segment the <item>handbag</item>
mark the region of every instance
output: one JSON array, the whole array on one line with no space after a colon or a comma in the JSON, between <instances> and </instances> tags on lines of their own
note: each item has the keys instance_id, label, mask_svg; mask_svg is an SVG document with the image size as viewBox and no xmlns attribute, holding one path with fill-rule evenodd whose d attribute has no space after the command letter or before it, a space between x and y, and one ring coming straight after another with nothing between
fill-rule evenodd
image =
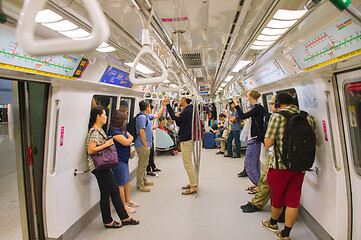
<instances>
[{"instance_id":1,"label":"handbag","mask_svg":"<svg viewBox=\"0 0 361 240\"><path fill-rule=\"evenodd\" d=\"M134 146L131 146L130 149L130 159L133 159L135 156L135 150Z\"/></svg>"},{"instance_id":2,"label":"handbag","mask_svg":"<svg viewBox=\"0 0 361 240\"><path fill-rule=\"evenodd\" d=\"M114 144L110 146L102 150L101 150L94 154L91 154L90 156L94 164L96 170L99 171L106 170L114 167L118 165L119 163L117 152ZM101 135L106 139L102 134Z\"/></svg>"}]
</instances>

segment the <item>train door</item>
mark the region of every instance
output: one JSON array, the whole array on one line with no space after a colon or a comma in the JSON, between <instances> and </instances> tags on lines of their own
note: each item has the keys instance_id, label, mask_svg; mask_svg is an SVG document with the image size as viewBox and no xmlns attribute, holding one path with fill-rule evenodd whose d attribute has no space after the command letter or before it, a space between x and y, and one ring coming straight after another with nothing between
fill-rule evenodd
<instances>
[{"instance_id":1,"label":"train door","mask_svg":"<svg viewBox=\"0 0 361 240\"><path fill-rule=\"evenodd\" d=\"M8 211L10 215L19 211L20 217L19 222L15 221L8 224L8 227L19 227L14 232L21 235L23 239L45 239L45 235L43 215L43 178L44 156L45 136L47 111L49 88L49 84L30 82L23 82L11 81L12 97L12 102L9 114L9 123L12 129L14 138L14 147L8 149L8 156L10 156L9 151L12 151L14 166L13 170L14 179L3 185L10 187L12 181L17 182L17 195L18 204ZM1 195L2 202L8 197ZM6 235L13 239L13 235ZM12 159L7 158L8 162Z\"/></svg>"},{"instance_id":2,"label":"train door","mask_svg":"<svg viewBox=\"0 0 361 240\"><path fill-rule=\"evenodd\" d=\"M361 239L361 209L360 205L361 201L361 147L360 149L361 143L361 70L349 72L336 75L341 106L342 118L344 129L345 142L349 169L349 172L351 199L350 203L352 208L352 239Z\"/></svg>"}]
</instances>

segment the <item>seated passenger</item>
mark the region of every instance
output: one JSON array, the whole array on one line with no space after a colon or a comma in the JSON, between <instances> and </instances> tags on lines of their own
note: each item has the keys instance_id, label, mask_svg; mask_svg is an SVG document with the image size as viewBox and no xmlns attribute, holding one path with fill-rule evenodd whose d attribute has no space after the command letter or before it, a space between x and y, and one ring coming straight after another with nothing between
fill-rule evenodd
<instances>
[{"instance_id":1,"label":"seated passenger","mask_svg":"<svg viewBox=\"0 0 361 240\"><path fill-rule=\"evenodd\" d=\"M227 139L229 134L229 118L226 117L228 116L223 113L222 112L219 116L220 122L218 126L219 126L221 132L221 136L220 138L216 138L216 141L220 141L221 149L220 151L215 154L224 154L225 152Z\"/></svg>"},{"instance_id":2,"label":"seated passenger","mask_svg":"<svg viewBox=\"0 0 361 240\"><path fill-rule=\"evenodd\" d=\"M160 124L159 122L158 128L165 132L170 136L174 143L174 145L170 151L171 154L173 155L178 152L177 149L176 141L176 137L174 131L172 131L168 126L167 128L167 123L170 126L168 123L167 118L166 119L163 115L159 120Z\"/></svg>"},{"instance_id":3,"label":"seated passenger","mask_svg":"<svg viewBox=\"0 0 361 240\"><path fill-rule=\"evenodd\" d=\"M88 163L89 169L95 176L97 180L100 192L100 206L103 223L106 228L119 228L125 225L135 225L139 224L139 221L132 219L127 213L121 200L119 190L113 174L110 169L99 171L96 170L92 159L90 155L102 150L114 144L113 139L108 140L105 133L101 127L107 122L107 118L105 110L99 106L93 108L91 111L91 116L89 124L89 131L87 137L87 143ZM110 196L114 207L122 223L120 223L112 219L110 208Z\"/></svg>"},{"instance_id":4,"label":"seated passenger","mask_svg":"<svg viewBox=\"0 0 361 240\"><path fill-rule=\"evenodd\" d=\"M128 214L137 212L131 207L138 207L140 205L130 200L130 186L129 165L128 165L130 154L130 146L133 140L133 136L125 129L127 119L127 115L121 110L117 110L112 116L110 123L110 127L108 131L108 136L112 137L115 141L114 143L117 150L118 157L119 163L116 167L112 169L114 175L119 188L120 196L123 202L123 204Z\"/></svg>"}]
</instances>

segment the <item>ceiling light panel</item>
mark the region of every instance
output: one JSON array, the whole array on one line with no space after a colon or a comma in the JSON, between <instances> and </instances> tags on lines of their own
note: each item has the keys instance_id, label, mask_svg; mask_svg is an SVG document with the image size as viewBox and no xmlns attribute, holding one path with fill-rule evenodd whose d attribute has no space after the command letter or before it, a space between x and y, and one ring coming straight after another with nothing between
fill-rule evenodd
<instances>
[{"instance_id":1,"label":"ceiling light panel","mask_svg":"<svg viewBox=\"0 0 361 240\"><path fill-rule=\"evenodd\" d=\"M252 61L241 61L243 60L239 61L235 67L233 68L232 72L238 72L244 67L250 63Z\"/></svg>"},{"instance_id":2,"label":"ceiling light panel","mask_svg":"<svg viewBox=\"0 0 361 240\"><path fill-rule=\"evenodd\" d=\"M38 13L36 17L35 21L39 23L48 23L55 22L59 21L63 19L63 17L62 17L56 13L48 9L46 9L39 12Z\"/></svg>"},{"instance_id":3,"label":"ceiling light panel","mask_svg":"<svg viewBox=\"0 0 361 240\"><path fill-rule=\"evenodd\" d=\"M109 44L108 44L104 42L97 48L102 48L109 47Z\"/></svg>"},{"instance_id":4,"label":"ceiling light panel","mask_svg":"<svg viewBox=\"0 0 361 240\"><path fill-rule=\"evenodd\" d=\"M223 83L219 86L223 87L226 86L226 83Z\"/></svg>"},{"instance_id":5,"label":"ceiling light panel","mask_svg":"<svg viewBox=\"0 0 361 240\"><path fill-rule=\"evenodd\" d=\"M42 23L42 25L51 29L55 31L67 31L74 30L78 28L78 26L67 20L62 20L62 21L51 23Z\"/></svg>"},{"instance_id":6,"label":"ceiling light panel","mask_svg":"<svg viewBox=\"0 0 361 240\"><path fill-rule=\"evenodd\" d=\"M269 46L273 44L275 42L273 41L261 41L256 40L253 44L255 45L262 46Z\"/></svg>"},{"instance_id":7,"label":"ceiling light panel","mask_svg":"<svg viewBox=\"0 0 361 240\"><path fill-rule=\"evenodd\" d=\"M287 31L288 29L289 28L280 29L268 28L264 28L261 33L261 34L268 35L281 35Z\"/></svg>"},{"instance_id":8,"label":"ceiling light panel","mask_svg":"<svg viewBox=\"0 0 361 240\"><path fill-rule=\"evenodd\" d=\"M282 20L278 20L272 19L267 25L267 27L272 28L288 28L290 27L298 21L296 20L287 20L289 21Z\"/></svg>"},{"instance_id":9,"label":"ceiling light panel","mask_svg":"<svg viewBox=\"0 0 361 240\"><path fill-rule=\"evenodd\" d=\"M100 52L112 52L117 50L113 47L109 46L107 47L99 48L95 49Z\"/></svg>"},{"instance_id":10,"label":"ceiling light panel","mask_svg":"<svg viewBox=\"0 0 361 240\"><path fill-rule=\"evenodd\" d=\"M273 18L275 19L284 20L296 20L301 18L308 10L291 10L279 9L276 13Z\"/></svg>"},{"instance_id":11,"label":"ceiling light panel","mask_svg":"<svg viewBox=\"0 0 361 240\"><path fill-rule=\"evenodd\" d=\"M233 78L233 76L227 76L227 78L223 81L227 82L231 81Z\"/></svg>"},{"instance_id":12,"label":"ceiling light panel","mask_svg":"<svg viewBox=\"0 0 361 240\"><path fill-rule=\"evenodd\" d=\"M90 35L91 34L86 31L82 29L75 29L77 30L67 31L59 31L59 33L60 33L67 37L72 38L84 38L90 36Z\"/></svg>"},{"instance_id":13,"label":"ceiling light panel","mask_svg":"<svg viewBox=\"0 0 361 240\"><path fill-rule=\"evenodd\" d=\"M170 87L175 88L177 88L179 86L175 84L170 84Z\"/></svg>"},{"instance_id":14,"label":"ceiling light panel","mask_svg":"<svg viewBox=\"0 0 361 240\"><path fill-rule=\"evenodd\" d=\"M141 72L145 74L151 74L155 72L153 71L147 67L142 64L138 63L136 66L136 70ZM134 63L134 62L130 63L125 63L125 65L129 67L133 67Z\"/></svg>"},{"instance_id":15,"label":"ceiling light panel","mask_svg":"<svg viewBox=\"0 0 361 240\"><path fill-rule=\"evenodd\" d=\"M259 35L257 38L257 40L266 41L273 41L278 39L281 35L273 35L275 36L267 35Z\"/></svg>"},{"instance_id":16,"label":"ceiling light panel","mask_svg":"<svg viewBox=\"0 0 361 240\"><path fill-rule=\"evenodd\" d=\"M166 84L170 83L170 81L166 79L167 80L165 80L162 82Z\"/></svg>"},{"instance_id":17,"label":"ceiling light panel","mask_svg":"<svg viewBox=\"0 0 361 240\"><path fill-rule=\"evenodd\" d=\"M262 50L267 48L270 46L259 46L253 45L249 48L255 50Z\"/></svg>"}]
</instances>

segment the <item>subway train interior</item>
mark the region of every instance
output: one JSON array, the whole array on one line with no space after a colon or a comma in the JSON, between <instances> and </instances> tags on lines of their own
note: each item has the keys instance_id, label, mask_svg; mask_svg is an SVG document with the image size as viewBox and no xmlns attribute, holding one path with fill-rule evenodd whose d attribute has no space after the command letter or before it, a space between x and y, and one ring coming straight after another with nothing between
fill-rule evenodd
<instances>
[{"instance_id":1,"label":"subway train interior","mask_svg":"<svg viewBox=\"0 0 361 240\"><path fill-rule=\"evenodd\" d=\"M245 212L240 208L255 196L244 190L253 184L249 178L236 176L244 169L245 156L250 144L242 140L240 157L228 158L221 154L214 133L221 120L219 114L224 113L228 118L237 111L232 109L230 102L238 98L240 110L246 112L249 104L249 91L256 90L262 95L256 100L269 113L273 113L269 102L275 94L289 93L298 107L313 116L315 122L316 148L313 166L305 173L297 219L288 238L277 239L311 240L316 239L361 240L361 0L103 0L0 0L0 239L138 239L206 240L231 239L276 239L275 233L265 229L262 220L271 219L271 200L256 212ZM151 113L169 117L169 110L160 111L166 100L174 110L184 98L192 100L192 159L197 179L197 193L182 196L182 186L189 184L177 138L158 129L159 119L152 119L155 163L161 171L147 173L147 181L155 182L148 192L137 191L138 154L129 160L130 190L131 199L140 204L130 216L140 221L139 225L113 229L104 228L99 205L100 193L96 177L88 168L87 153L87 138L90 113L98 105L103 106L108 119L103 126L105 132L109 129L110 120L117 109L125 107L129 123L140 111L139 103L144 100L149 101L154 108ZM269 153L265 145L261 144L258 165L262 171ZM119 221L116 211L111 207L112 216ZM286 223L278 223L280 231Z\"/></svg>"}]
</instances>

